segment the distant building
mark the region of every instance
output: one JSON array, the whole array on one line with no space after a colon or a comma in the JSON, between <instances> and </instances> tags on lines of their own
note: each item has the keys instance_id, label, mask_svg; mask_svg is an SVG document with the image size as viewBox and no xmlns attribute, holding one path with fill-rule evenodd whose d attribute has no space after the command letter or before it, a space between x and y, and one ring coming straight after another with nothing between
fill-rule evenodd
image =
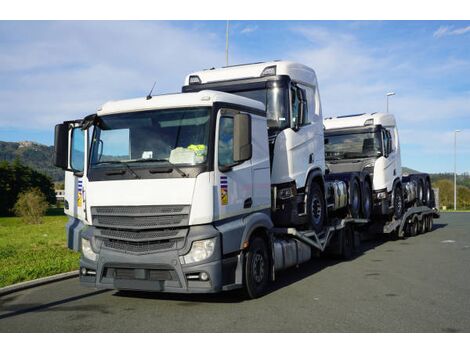
<instances>
[{"instance_id":1,"label":"distant building","mask_svg":"<svg viewBox=\"0 0 470 352\"><path fill-rule=\"evenodd\" d=\"M65 191L66 190L56 190L58 189L55 190L56 199L59 203L59 201L64 201Z\"/></svg>"}]
</instances>

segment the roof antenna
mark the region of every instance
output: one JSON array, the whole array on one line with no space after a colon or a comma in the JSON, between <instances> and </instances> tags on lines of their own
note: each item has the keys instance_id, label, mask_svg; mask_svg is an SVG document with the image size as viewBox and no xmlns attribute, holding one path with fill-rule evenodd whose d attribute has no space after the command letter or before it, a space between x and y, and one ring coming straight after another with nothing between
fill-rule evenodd
<instances>
[{"instance_id":1,"label":"roof antenna","mask_svg":"<svg viewBox=\"0 0 470 352\"><path fill-rule=\"evenodd\" d=\"M152 93L156 84L156 81L155 81L150 92L149 93L146 97L146 100L148 100L152 99Z\"/></svg>"}]
</instances>

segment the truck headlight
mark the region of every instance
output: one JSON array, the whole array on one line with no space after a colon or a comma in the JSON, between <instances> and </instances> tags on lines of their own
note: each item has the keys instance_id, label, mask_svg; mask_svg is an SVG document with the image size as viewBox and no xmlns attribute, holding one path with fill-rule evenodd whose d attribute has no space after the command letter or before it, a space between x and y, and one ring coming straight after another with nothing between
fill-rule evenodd
<instances>
[{"instance_id":1,"label":"truck headlight","mask_svg":"<svg viewBox=\"0 0 470 352\"><path fill-rule=\"evenodd\" d=\"M82 253L84 256L86 258L93 261L96 261L97 257L97 255L93 250L90 242L88 239L82 238L81 241L81 249Z\"/></svg>"},{"instance_id":2,"label":"truck headlight","mask_svg":"<svg viewBox=\"0 0 470 352\"><path fill-rule=\"evenodd\" d=\"M189 264L202 261L207 259L213 255L215 247L216 238L210 238L212 239L201 240L193 242L190 251L185 255L180 257L182 264Z\"/></svg>"}]
</instances>

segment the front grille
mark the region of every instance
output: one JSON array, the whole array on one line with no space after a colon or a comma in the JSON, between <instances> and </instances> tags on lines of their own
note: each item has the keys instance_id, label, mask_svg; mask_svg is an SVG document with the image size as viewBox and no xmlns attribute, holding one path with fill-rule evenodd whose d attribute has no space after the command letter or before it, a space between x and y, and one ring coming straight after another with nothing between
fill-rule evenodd
<instances>
[{"instance_id":1,"label":"front grille","mask_svg":"<svg viewBox=\"0 0 470 352\"><path fill-rule=\"evenodd\" d=\"M121 229L131 229L135 230L148 229L154 229L172 227L181 227L189 225L189 215L190 207L182 205L176 205L172 206L144 206L122 207L91 207L93 224L98 227Z\"/></svg>"},{"instance_id":2,"label":"front grille","mask_svg":"<svg viewBox=\"0 0 470 352\"><path fill-rule=\"evenodd\" d=\"M120 280L139 280L162 281L166 281L175 280L177 276L175 272L171 270L159 269L147 269L121 268L106 268L104 276L108 278L112 278Z\"/></svg>"},{"instance_id":3,"label":"front grille","mask_svg":"<svg viewBox=\"0 0 470 352\"><path fill-rule=\"evenodd\" d=\"M159 251L164 250L175 249L177 244L176 240L150 241L140 242L136 242L124 241L112 239L104 239L104 245L108 248L125 252L140 253L145 253Z\"/></svg>"},{"instance_id":4,"label":"front grille","mask_svg":"<svg viewBox=\"0 0 470 352\"><path fill-rule=\"evenodd\" d=\"M182 229L167 229L144 231L123 231L111 229L97 229L96 236L105 238L135 242L146 241L151 241L167 239L178 238L184 238L188 231L186 227Z\"/></svg>"}]
</instances>

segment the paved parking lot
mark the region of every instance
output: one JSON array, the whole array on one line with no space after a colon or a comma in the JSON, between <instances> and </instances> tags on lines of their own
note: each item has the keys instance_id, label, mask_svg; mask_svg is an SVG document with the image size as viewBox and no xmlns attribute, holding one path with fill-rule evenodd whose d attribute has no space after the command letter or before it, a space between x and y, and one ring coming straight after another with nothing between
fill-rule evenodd
<instances>
[{"instance_id":1,"label":"paved parking lot","mask_svg":"<svg viewBox=\"0 0 470 352\"><path fill-rule=\"evenodd\" d=\"M183 295L148 293L124 295L115 291L87 289L80 286L77 279L67 280L0 297L0 332L263 332L470 332L470 213L445 214L435 222L434 232L403 240L389 241L379 239L365 242L355 258L348 262L320 258L282 273L269 294L257 300L247 301L240 298L239 291L213 295Z\"/></svg>"}]
</instances>

